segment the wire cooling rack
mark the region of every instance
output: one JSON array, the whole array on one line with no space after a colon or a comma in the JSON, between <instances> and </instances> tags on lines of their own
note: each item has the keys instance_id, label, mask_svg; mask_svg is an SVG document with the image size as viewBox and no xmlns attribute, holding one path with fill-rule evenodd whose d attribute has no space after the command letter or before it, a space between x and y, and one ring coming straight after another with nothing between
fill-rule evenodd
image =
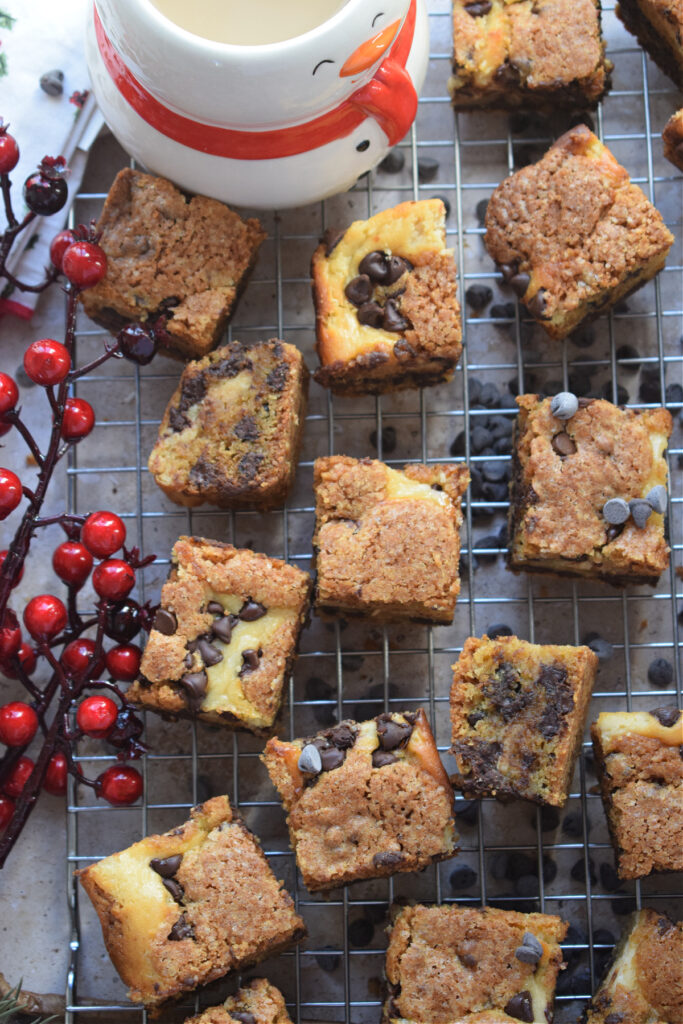
<instances>
[{"instance_id":1,"label":"wire cooling rack","mask_svg":"<svg viewBox=\"0 0 683 1024\"><path fill-rule=\"evenodd\" d=\"M129 540L160 556L140 583L138 599L157 599L172 543L183 532L253 547L310 569L313 522L312 463L322 453L379 456L389 462L466 460L475 471L485 463L509 467L509 455L475 454L470 429L512 409L516 390L591 390L641 409L664 396L677 424L669 451L672 566L655 589L637 588L622 592L584 582L512 576L503 566L505 501L466 497L463 536L463 586L452 627L313 622L303 635L300 655L286 697L280 733L298 737L345 717L366 718L388 708L426 707L448 768L450 670L468 636L502 623L533 642L579 643L595 631L611 645L601 666L589 717L604 709L646 708L681 699L680 649L683 542L681 410L683 308L682 239L683 180L662 157L659 132L681 98L621 27L610 6L604 13L604 27L615 69L613 90L594 118L595 129L660 210L677 238L663 274L574 340L556 344L523 318L511 301L483 248L482 205L503 176L537 158L568 123L542 125L533 118L461 114L454 119L446 94L450 54L450 12L447 0L431 0L431 61L415 126L401 147L406 166L396 174L373 171L346 194L296 211L260 215L269 235L229 334L244 340L277 336L300 345L313 369L314 319L308 280L309 257L322 231L408 199L438 195L449 202L448 238L457 256L465 354L451 384L376 398L337 399L313 384L296 486L283 511L266 514L182 510L167 501L148 476L145 462L181 368L161 357L143 370L116 360L77 384L79 393L93 402L100 418L88 445L75 450L69 470L69 505L74 512L112 506L126 517ZM149 754L143 762L144 804L120 810L91 800L90 792L69 792L67 880L72 929L67 981L67 1020L139 1021L147 1015L131 1006L106 956L95 916L72 871L145 835L178 825L196 801L227 791L261 839L274 871L285 881L308 925L309 936L297 949L248 972L267 976L284 991L294 1021L378 1022L388 908L394 900L446 901L557 913L571 923L556 1004L558 1022L575 1021L598 980L627 912L644 904L681 915L681 876L658 876L619 885L586 742L568 802L560 813L521 804L457 803L461 851L457 858L417 874L358 884L323 897L311 896L298 881L281 808L258 757L263 742L185 722L167 723L147 714ZM76 223L97 215L114 173L127 159L111 138L96 146L74 213ZM234 987L234 979L164 1012L163 1021L180 1021L198 1008L217 1003ZM101 350L103 334L81 315L78 336L81 360ZM674 664L675 682L663 689L647 680L648 665L657 656ZM79 755L89 776L113 761L98 745L82 746ZM493 300L478 316L463 298L473 284L491 287Z\"/></svg>"}]
</instances>

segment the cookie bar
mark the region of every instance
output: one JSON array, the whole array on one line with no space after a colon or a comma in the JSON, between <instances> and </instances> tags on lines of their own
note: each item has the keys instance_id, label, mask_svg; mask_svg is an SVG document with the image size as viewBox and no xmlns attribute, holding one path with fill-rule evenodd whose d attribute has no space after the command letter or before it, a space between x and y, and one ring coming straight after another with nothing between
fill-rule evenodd
<instances>
[{"instance_id":1,"label":"cookie bar","mask_svg":"<svg viewBox=\"0 0 683 1024\"><path fill-rule=\"evenodd\" d=\"M249 981L221 1005L208 1008L202 1013L186 1020L184 1024L248 1024L292 1024L291 1019L287 1012L284 999L280 991L263 978L257 978Z\"/></svg>"},{"instance_id":2,"label":"cookie bar","mask_svg":"<svg viewBox=\"0 0 683 1024\"><path fill-rule=\"evenodd\" d=\"M587 647L532 644L512 636L489 639L485 634L482 638L469 637L454 668L454 677L450 695L453 752L459 772L452 781L470 799L491 796L505 799L519 797L543 804L562 806L568 796L575 760L579 752L598 662L597 656Z\"/></svg>"},{"instance_id":3,"label":"cookie bar","mask_svg":"<svg viewBox=\"0 0 683 1024\"><path fill-rule=\"evenodd\" d=\"M323 613L365 614L377 621L394 621L407 618L418 618L436 622L451 623L460 586L459 572L460 530L462 523L461 500L470 480L465 465L406 465L400 472L377 460L358 460L344 456L331 456L315 460L316 527L314 537L317 575L316 608Z\"/></svg>"},{"instance_id":4,"label":"cookie bar","mask_svg":"<svg viewBox=\"0 0 683 1024\"><path fill-rule=\"evenodd\" d=\"M451 857L456 853L452 788L439 757L424 711L413 712L382 714L366 723L347 721L309 738L287 742L274 738L269 740L262 758L287 811L290 838L305 885L311 891L334 888L361 879L384 877L400 872L418 871L433 862Z\"/></svg>"},{"instance_id":5,"label":"cookie bar","mask_svg":"<svg viewBox=\"0 0 683 1024\"><path fill-rule=\"evenodd\" d=\"M679 88L683 90L683 7L679 0L620 0L616 7L616 13L630 32L637 37L638 41L663 72L669 76Z\"/></svg>"},{"instance_id":6,"label":"cookie bar","mask_svg":"<svg viewBox=\"0 0 683 1024\"><path fill-rule=\"evenodd\" d=\"M231 808L228 798L220 795L192 809L189 822L162 835L153 835L80 871L80 879L98 914L107 951L123 981L129 986L131 1001L154 1007L234 971L245 968L291 946L305 935L305 924L295 912L291 898L273 874L257 840Z\"/></svg>"},{"instance_id":7,"label":"cookie bar","mask_svg":"<svg viewBox=\"0 0 683 1024\"><path fill-rule=\"evenodd\" d=\"M298 637L307 613L311 584L309 575L290 564L256 553L196 537L180 537L172 550L172 569L161 593L161 601L141 662L139 679L127 690L128 699L143 708L173 716L194 717L230 728L266 734L272 730L281 702L283 686L295 657Z\"/></svg>"},{"instance_id":8,"label":"cookie bar","mask_svg":"<svg viewBox=\"0 0 683 1024\"><path fill-rule=\"evenodd\" d=\"M174 503L191 507L206 503L229 509L246 508L268 509L283 502L293 482L305 416L309 375L298 348L275 339L247 346L235 341L186 366L161 422L158 439L150 455L147 467L158 485Z\"/></svg>"},{"instance_id":9,"label":"cookie bar","mask_svg":"<svg viewBox=\"0 0 683 1024\"><path fill-rule=\"evenodd\" d=\"M683 107L670 117L662 133L664 152L665 157L675 166L683 172Z\"/></svg>"},{"instance_id":10,"label":"cookie bar","mask_svg":"<svg viewBox=\"0 0 683 1024\"><path fill-rule=\"evenodd\" d=\"M244 220L221 202L202 196L188 197L167 180L124 167L115 178L96 228L101 234L100 244L107 255L107 274L103 281L82 293L81 298L86 314L113 333L129 322L153 321L162 314L167 314L168 353L184 359L201 357L214 347L226 325L266 236L256 219Z\"/></svg>"},{"instance_id":11,"label":"cookie bar","mask_svg":"<svg viewBox=\"0 0 683 1024\"><path fill-rule=\"evenodd\" d=\"M643 909L631 915L606 974L585 1013L585 1024L642 1024L646 1022L683 1022L683 987L681 983L683 959L683 922L674 923L666 914L649 909Z\"/></svg>"},{"instance_id":12,"label":"cookie bar","mask_svg":"<svg viewBox=\"0 0 683 1024\"><path fill-rule=\"evenodd\" d=\"M605 44L601 34L599 0L468 0L453 0L453 74L448 84L455 109L471 110L480 108L510 110L533 109L550 114L559 108L578 109L594 108L609 88L612 65L605 57Z\"/></svg>"},{"instance_id":13,"label":"cookie bar","mask_svg":"<svg viewBox=\"0 0 683 1024\"><path fill-rule=\"evenodd\" d=\"M530 314L552 338L563 339L587 318L592 318L656 275L663 267L673 240L660 215L639 187L631 183L627 172L586 126L581 124L561 136L538 163L524 167L503 181L494 191L486 211L485 247Z\"/></svg>"},{"instance_id":14,"label":"cookie bar","mask_svg":"<svg viewBox=\"0 0 683 1024\"><path fill-rule=\"evenodd\" d=\"M667 468L664 454L672 428L671 416L665 409L639 410L620 408L602 399L578 399L566 392L552 399L525 394L517 399L519 410L514 432L513 469L510 491L508 567L515 571L543 572L605 581L614 585L655 584L668 565L669 550L665 538ZM569 405L562 409L557 406L565 397Z\"/></svg>"},{"instance_id":15,"label":"cookie bar","mask_svg":"<svg viewBox=\"0 0 683 1024\"><path fill-rule=\"evenodd\" d=\"M562 963L561 943L568 926L559 917L535 913L527 914L490 908L469 908L452 905L430 906L415 905L401 910L392 927L386 957L387 996L381 1024L460 1024L466 1022L489 1024L494 1021L551 1022L556 979Z\"/></svg>"},{"instance_id":16,"label":"cookie bar","mask_svg":"<svg viewBox=\"0 0 683 1024\"><path fill-rule=\"evenodd\" d=\"M651 712L602 712L591 728L596 767L619 875L623 879L641 878L654 872L683 871L683 763L680 752L683 741L683 712L672 706L659 708Z\"/></svg>"},{"instance_id":17,"label":"cookie bar","mask_svg":"<svg viewBox=\"0 0 683 1024\"><path fill-rule=\"evenodd\" d=\"M316 312L317 350L321 367L314 373L315 381L341 395L369 394L409 387L422 387L450 379L461 352L460 308L456 296L456 270L452 250L446 249L445 208L441 199L407 202L381 212L366 221L356 221L344 232L330 232L315 252L312 261L313 294Z\"/></svg>"}]
</instances>

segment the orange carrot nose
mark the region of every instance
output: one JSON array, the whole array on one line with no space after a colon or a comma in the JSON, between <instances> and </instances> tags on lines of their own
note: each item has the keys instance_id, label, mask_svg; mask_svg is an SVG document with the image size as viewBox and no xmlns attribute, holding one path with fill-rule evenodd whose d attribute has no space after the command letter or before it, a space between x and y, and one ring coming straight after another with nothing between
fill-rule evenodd
<instances>
[{"instance_id":1,"label":"orange carrot nose","mask_svg":"<svg viewBox=\"0 0 683 1024\"><path fill-rule=\"evenodd\" d=\"M344 64L339 73L340 77L346 77L358 74L368 69L384 54L394 40L400 26L400 19L385 28L373 37L362 43L351 55Z\"/></svg>"}]
</instances>

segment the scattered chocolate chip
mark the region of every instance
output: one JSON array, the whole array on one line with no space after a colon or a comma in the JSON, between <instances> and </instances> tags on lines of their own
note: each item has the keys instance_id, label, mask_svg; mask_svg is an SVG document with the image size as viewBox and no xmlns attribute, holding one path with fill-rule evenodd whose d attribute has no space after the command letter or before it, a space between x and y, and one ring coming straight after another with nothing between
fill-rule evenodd
<instances>
[{"instance_id":1,"label":"scattered chocolate chip","mask_svg":"<svg viewBox=\"0 0 683 1024\"><path fill-rule=\"evenodd\" d=\"M319 968L325 972L332 973L338 968L342 958L340 953L332 946L326 946L314 957Z\"/></svg>"},{"instance_id":2,"label":"scattered chocolate chip","mask_svg":"<svg viewBox=\"0 0 683 1024\"><path fill-rule=\"evenodd\" d=\"M381 440L382 454L385 456L391 454L395 451L397 444L397 436L396 429L390 425L382 428L381 435ZM370 433L370 443L376 449L378 449L378 438L377 431L375 430Z\"/></svg>"},{"instance_id":3,"label":"scattered chocolate chip","mask_svg":"<svg viewBox=\"0 0 683 1024\"><path fill-rule=\"evenodd\" d=\"M523 936L522 943L515 951L514 956L522 962L530 964L535 964L539 962L543 955L543 944L530 932L525 932Z\"/></svg>"},{"instance_id":4,"label":"scattered chocolate chip","mask_svg":"<svg viewBox=\"0 0 683 1024\"><path fill-rule=\"evenodd\" d=\"M183 858L182 853L165 858L153 858L149 863L150 868L163 878L170 878L175 875L179 868Z\"/></svg>"},{"instance_id":5,"label":"scattered chocolate chip","mask_svg":"<svg viewBox=\"0 0 683 1024\"><path fill-rule=\"evenodd\" d=\"M254 670L258 667L262 651L253 649L247 649L242 652L243 663L238 676L242 677L245 674Z\"/></svg>"},{"instance_id":6,"label":"scattered chocolate chip","mask_svg":"<svg viewBox=\"0 0 683 1024\"><path fill-rule=\"evenodd\" d=\"M168 936L168 940L173 941L178 941L189 938L195 939L194 927L187 921L186 917L183 913L173 926Z\"/></svg>"},{"instance_id":7,"label":"scattered chocolate chip","mask_svg":"<svg viewBox=\"0 0 683 1024\"><path fill-rule=\"evenodd\" d=\"M156 613L153 625L153 628L165 635L169 636L174 635L177 630L177 620L175 616L172 612L162 608L159 608Z\"/></svg>"},{"instance_id":8,"label":"scattered chocolate chip","mask_svg":"<svg viewBox=\"0 0 683 1024\"><path fill-rule=\"evenodd\" d=\"M449 877L449 883L452 890L456 891L460 891L468 889L474 886L477 881L477 874L470 866L462 866L454 870Z\"/></svg>"},{"instance_id":9,"label":"scattered chocolate chip","mask_svg":"<svg viewBox=\"0 0 683 1024\"><path fill-rule=\"evenodd\" d=\"M298 761L298 766L300 771L307 774L319 774L322 770L322 762L320 752L314 744L306 744L303 748Z\"/></svg>"},{"instance_id":10,"label":"scattered chocolate chip","mask_svg":"<svg viewBox=\"0 0 683 1024\"><path fill-rule=\"evenodd\" d=\"M267 609L260 603L248 599L238 613L238 618L243 621L250 622L255 621L266 615Z\"/></svg>"},{"instance_id":11,"label":"scattered chocolate chip","mask_svg":"<svg viewBox=\"0 0 683 1024\"><path fill-rule=\"evenodd\" d=\"M656 485L645 495L645 500L650 504L654 511L660 514L664 514L667 510L668 494L665 485Z\"/></svg>"},{"instance_id":12,"label":"scattered chocolate chip","mask_svg":"<svg viewBox=\"0 0 683 1024\"><path fill-rule=\"evenodd\" d=\"M645 528L653 510L651 505L645 499L632 499L629 503L630 514L636 527L640 529Z\"/></svg>"},{"instance_id":13,"label":"scattered chocolate chip","mask_svg":"<svg viewBox=\"0 0 683 1024\"><path fill-rule=\"evenodd\" d=\"M274 367L266 377L266 386L274 392L279 393L283 391L289 376L289 368L287 364L283 362Z\"/></svg>"},{"instance_id":14,"label":"scattered chocolate chip","mask_svg":"<svg viewBox=\"0 0 683 1024\"><path fill-rule=\"evenodd\" d=\"M264 460L265 455L254 452L247 452L239 461L237 468L238 474L246 481L252 481L256 476Z\"/></svg>"},{"instance_id":15,"label":"scattered chocolate chip","mask_svg":"<svg viewBox=\"0 0 683 1024\"><path fill-rule=\"evenodd\" d=\"M570 392L565 391L557 394L552 398L550 409L553 416L562 420L567 420L573 417L579 409L579 402L577 396Z\"/></svg>"},{"instance_id":16,"label":"scattered chocolate chip","mask_svg":"<svg viewBox=\"0 0 683 1024\"><path fill-rule=\"evenodd\" d=\"M164 878L163 881L164 888L168 891L176 903L181 903L184 896L184 891L182 886L173 878Z\"/></svg>"},{"instance_id":17,"label":"scattered chocolate chip","mask_svg":"<svg viewBox=\"0 0 683 1024\"><path fill-rule=\"evenodd\" d=\"M374 250L364 256L359 265L358 269L361 276L366 276L375 284L386 284L389 271L387 254L382 250Z\"/></svg>"},{"instance_id":18,"label":"scattered chocolate chip","mask_svg":"<svg viewBox=\"0 0 683 1024\"><path fill-rule=\"evenodd\" d=\"M345 751L334 746L320 750L321 763L323 771L332 771L338 768L344 763L345 757Z\"/></svg>"},{"instance_id":19,"label":"scattered chocolate chip","mask_svg":"<svg viewBox=\"0 0 683 1024\"><path fill-rule=\"evenodd\" d=\"M510 286L520 298L526 293L530 282L530 274L523 272L521 273L516 273L508 279L508 283Z\"/></svg>"},{"instance_id":20,"label":"scattered chocolate chip","mask_svg":"<svg viewBox=\"0 0 683 1024\"><path fill-rule=\"evenodd\" d=\"M483 16L489 13L492 8L491 0L474 0L476 1L465 5L465 10L471 17L475 18Z\"/></svg>"},{"instance_id":21,"label":"scattered chocolate chip","mask_svg":"<svg viewBox=\"0 0 683 1024\"><path fill-rule=\"evenodd\" d=\"M491 301L493 297L492 289L485 285L475 284L470 286L466 289L465 296L466 301L470 308L476 312L482 312Z\"/></svg>"},{"instance_id":22,"label":"scattered chocolate chip","mask_svg":"<svg viewBox=\"0 0 683 1024\"><path fill-rule=\"evenodd\" d=\"M400 338L394 345L393 351L398 360L412 358L416 357L416 352L412 345L403 338Z\"/></svg>"},{"instance_id":23,"label":"scattered chocolate chip","mask_svg":"<svg viewBox=\"0 0 683 1024\"><path fill-rule=\"evenodd\" d=\"M486 632L490 639L495 639L514 635L511 627L503 623L494 623L487 628Z\"/></svg>"},{"instance_id":24,"label":"scattered chocolate chip","mask_svg":"<svg viewBox=\"0 0 683 1024\"><path fill-rule=\"evenodd\" d=\"M384 311L380 305L374 301L365 303L358 309L357 318L361 324L375 328L381 328L384 318Z\"/></svg>"},{"instance_id":25,"label":"scattered chocolate chip","mask_svg":"<svg viewBox=\"0 0 683 1024\"><path fill-rule=\"evenodd\" d=\"M574 454L577 450L576 445L568 433L564 431L555 435L552 440L552 447L555 452L562 457L565 457Z\"/></svg>"},{"instance_id":26,"label":"scattered chocolate chip","mask_svg":"<svg viewBox=\"0 0 683 1024\"><path fill-rule=\"evenodd\" d=\"M232 630L239 620L233 614L223 616L215 621L212 626L212 630L215 635L226 644L231 643Z\"/></svg>"},{"instance_id":27,"label":"scattered chocolate chip","mask_svg":"<svg viewBox=\"0 0 683 1024\"><path fill-rule=\"evenodd\" d=\"M666 659L662 657L658 657L651 662L648 668L647 675L648 681L651 686L658 688L667 688L672 684L674 677L673 665Z\"/></svg>"},{"instance_id":28,"label":"scattered chocolate chip","mask_svg":"<svg viewBox=\"0 0 683 1024\"><path fill-rule=\"evenodd\" d=\"M348 929L348 937L351 944L357 947L366 947L371 941L375 932L374 924L366 917L360 917L349 923Z\"/></svg>"},{"instance_id":29,"label":"scattered chocolate chip","mask_svg":"<svg viewBox=\"0 0 683 1024\"><path fill-rule=\"evenodd\" d=\"M387 851L376 853L373 857L373 863L375 867L392 867L401 863L404 859L403 853Z\"/></svg>"},{"instance_id":30,"label":"scattered chocolate chip","mask_svg":"<svg viewBox=\"0 0 683 1024\"><path fill-rule=\"evenodd\" d=\"M542 833L553 831L560 825L560 815L557 808L547 805L543 805L540 809L540 825ZM535 815L532 819L532 825L535 825Z\"/></svg>"},{"instance_id":31,"label":"scattered chocolate chip","mask_svg":"<svg viewBox=\"0 0 683 1024\"><path fill-rule=\"evenodd\" d=\"M401 278L403 274L412 269L412 265L408 261L397 255L393 255L387 258L387 267L385 280L385 284L389 285L393 284Z\"/></svg>"},{"instance_id":32,"label":"scattered chocolate chip","mask_svg":"<svg viewBox=\"0 0 683 1024\"><path fill-rule=\"evenodd\" d=\"M224 609L222 604L216 601L210 601L207 606L207 610L210 614L222 616L224 613Z\"/></svg>"},{"instance_id":33,"label":"scattered chocolate chip","mask_svg":"<svg viewBox=\"0 0 683 1024\"><path fill-rule=\"evenodd\" d=\"M183 431L189 424L189 422L183 413L175 407L171 407L169 414L169 425L173 433L177 433Z\"/></svg>"},{"instance_id":34,"label":"scattered chocolate chip","mask_svg":"<svg viewBox=\"0 0 683 1024\"><path fill-rule=\"evenodd\" d=\"M63 93L64 72L59 69L54 69L43 74L40 78L40 87L48 96L55 97Z\"/></svg>"},{"instance_id":35,"label":"scattered chocolate chip","mask_svg":"<svg viewBox=\"0 0 683 1024\"><path fill-rule=\"evenodd\" d=\"M491 483L498 483L507 479L509 475L510 470L508 461L503 460L488 460L481 463L480 470L485 480Z\"/></svg>"},{"instance_id":36,"label":"scattered chocolate chip","mask_svg":"<svg viewBox=\"0 0 683 1024\"><path fill-rule=\"evenodd\" d=\"M361 274L353 278L346 286L344 292L347 299L354 305L358 307L371 300L373 290L373 286L369 276L366 274Z\"/></svg>"},{"instance_id":37,"label":"scattered chocolate chip","mask_svg":"<svg viewBox=\"0 0 683 1024\"><path fill-rule=\"evenodd\" d=\"M378 165L378 170L384 173L391 174L397 174L405 167L405 154L400 148L395 148L390 151Z\"/></svg>"},{"instance_id":38,"label":"scattered chocolate chip","mask_svg":"<svg viewBox=\"0 0 683 1024\"><path fill-rule=\"evenodd\" d=\"M535 318L542 319L545 317L547 306L546 295L545 290L541 288L526 304L529 311Z\"/></svg>"},{"instance_id":39,"label":"scattered chocolate chip","mask_svg":"<svg viewBox=\"0 0 683 1024\"><path fill-rule=\"evenodd\" d=\"M183 661L184 666L188 669L192 668L194 661L193 656L192 658L192 653L188 652Z\"/></svg>"},{"instance_id":40,"label":"scattered chocolate chip","mask_svg":"<svg viewBox=\"0 0 683 1024\"><path fill-rule=\"evenodd\" d=\"M624 499L618 498L612 498L607 501L603 507L602 514L606 522L612 525L620 525L626 522L630 515L630 511L628 503Z\"/></svg>"},{"instance_id":41,"label":"scattered chocolate chip","mask_svg":"<svg viewBox=\"0 0 683 1024\"><path fill-rule=\"evenodd\" d=\"M204 637L200 637L197 642L197 647L205 665L210 666L217 664L223 660L223 653L215 647Z\"/></svg>"},{"instance_id":42,"label":"scattered chocolate chip","mask_svg":"<svg viewBox=\"0 0 683 1024\"><path fill-rule=\"evenodd\" d=\"M492 305L490 311L490 316L495 319L507 319L512 320L515 316L515 305L511 302L507 302L505 303L497 303Z\"/></svg>"},{"instance_id":43,"label":"scattered chocolate chip","mask_svg":"<svg viewBox=\"0 0 683 1024\"><path fill-rule=\"evenodd\" d=\"M612 644L597 633L591 632L584 636L583 643L591 649L598 657L599 661L606 661L612 658L614 654L614 649Z\"/></svg>"},{"instance_id":44,"label":"scattered chocolate chip","mask_svg":"<svg viewBox=\"0 0 683 1024\"><path fill-rule=\"evenodd\" d=\"M206 672L202 670L197 672L186 673L180 678L180 683L187 691L188 702L193 705L201 705L202 700L206 692L208 684L208 678Z\"/></svg>"},{"instance_id":45,"label":"scattered chocolate chip","mask_svg":"<svg viewBox=\"0 0 683 1024\"><path fill-rule=\"evenodd\" d=\"M489 200L488 198L483 198L477 202L475 209L475 214L480 225L484 226Z\"/></svg>"},{"instance_id":46,"label":"scattered chocolate chip","mask_svg":"<svg viewBox=\"0 0 683 1024\"><path fill-rule=\"evenodd\" d=\"M420 156L417 162L418 178L420 182L430 182L436 177L439 166L438 160L427 156Z\"/></svg>"},{"instance_id":47,"label":"scattered chocolate chip","mask_svg":"<svg viewBox=\"0 0 683 1024\"><path fill-rule=\"evenodd\" d=\"M473 712L467 716L467 721L471 728L475 729L477 724L481 721L485 719L486 715L482 712Z\"/></svg>"},{"instance_id":48,"label":"scattered chocolate chip","mask_svg":"<svg viewBox=\"0 0 683 1024\"><path fill-rule=\"evenodd\" d=\"M440 200L443 204L445 209L445 214L446 218L450 215L451 211L451 205L450 201L447 196L441 195L434 195L429 198L434 199Z\"/></svg>"},{"instance_id":49,"label":"scattered chocolate chip","mask_svg":"<svg viewBox=\"0 0 683 1024\"><path fill-rule=\"evenodd\" d=\"M618 890L620 886L620 880L616 871L612 865L606 861L600 864L599 870L600 880L603 887L610 892L614 892ZM595 936L594 934L594 941L598 941ZM611 937L609 941L614 941Z\"/></svg>"},{"instance_id":50,"label":"scattered chocolate chip","mask_svg":"<svg viewBox=\"0 0 683 1024\"><path fill-rule=\"evenodd\" d=\"M564 834L573 837L579 837L583 835L583 820L580 812L571 812L564 816L562 824L562 830Z\"/></svg>"},{"instance_id":51,"label":"scattered chocolate chip","mask_svg":"<svg viewBox=\"0 0 683 1024\"><path fill-rule=\"evenodd\" d=\"M399 310L397 301L394 299L388 299L385 306L382 324L383 329L390 332L401 332L410 328L410 322L402 316Z\"/></svg>"},{"instance_id":52,"label":"scattered chocolate chip","mask_svg":"<svg viewBox=\"0 0 683 1024\"><path fill-rule=\"evenodd\" d=\"M534 1017L533 1014L531 996L529 990L524 990L511 998L503 1008L505 1013L529 1024L533 1024Z\"/></svg>"},{"instance_id":53,"label":"scattered chocolate chip","mask_svg":"<svg viewBox=\"0 0 683 1024\"><path fill-rule=\"evenodd\" d=\"M681 714L680 710L675 705L670 705L653 709L649 713L659 721L662 726L668 728L676 724Z\"/></svg>"},{"instance_id":54,"label":"scattered chocolate chip","mask_svg":"<svg viewBox=\"0 0 683 1024\"><path fill-rule=\"evenodd\" d=\"M398 760L397 756L390 752L378 749L372 753L372 764L374 768L380 768L397 762Z\"/></svg>"},{"instance_id":55,"label":"scattered chocolate chip","mask_svg":"<svg viewBox=\"0 0 683 1024\"><path fill-rule=\"evenodd\" d=\"M258 427L253 416L249 415L244 415L238 422L234 428L235 435L238 439L243 440L253 441L257 439L259 435Z\"/></svg>"},{"instance_id":56,"label":"scattered chocolate chip","mask_svg":"<svg viewBox=\"0 0 683 1024\"><path fill-rule=\"evenodd\" d=\"M513 278L517 275L518 268L516 264L510 264L504 263L497 266L505 282L509 284Z\"/></svg>"},{"instance_id":57,"label":"scattered chocolate chip","mask_svg":"<svg viewBox=\"0 0 683 1024\"><path fill-rule=\"evenodd\" d=\"M347 725L343 723L330 730L326 735L329 741L336 747L341 750L346 750L351 748L355 745L356 736L355 732Z\"/></svg>"},{"instance_id":58,"label":"scattered chocolate chip","mask_svg":"<svg viewBox=\"0 0 683 1024\"><path fill-rule=\"evenodd\" d=\"M384 751L389 751L405 747L413 731L412 727L406 723L398 722L392 719L389 714L381 714L377 720L377 732L381 747Z\"/></svg>"},{"instance_id":59,"label":"scattered chocolate chip","mask_svg":"<svg viewBox=\"0 0 683 1024\"><path fill-rule=\"evenodd\" d=\"M345 231L334 228L327 228L323 235L322 242L325 247L325 254L328 258L344 236Z\"/></svg>"}]
</instances>

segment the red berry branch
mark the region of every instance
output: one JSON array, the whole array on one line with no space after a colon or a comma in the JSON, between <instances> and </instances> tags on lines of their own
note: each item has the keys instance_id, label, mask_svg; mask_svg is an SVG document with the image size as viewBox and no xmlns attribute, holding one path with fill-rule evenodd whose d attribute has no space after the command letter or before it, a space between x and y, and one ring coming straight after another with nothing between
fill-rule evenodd
<instances>
[{"instance_id":1,"label":"red berry branch","mask_svg":"<svg viewBox=\"0 0 683 1024\"><path fill-rule=\"evenodd\" d=\"M130 599L138 571L155 557L142 558L137 548L125 548L126 526L113 511L97 511L86 517L64 513L49 517L40 515L55 468L67 452L93 430L95 413L90 403L69 393L76 381L108 359L124 357L141 365L150 362L164 338L164 318L151 325L137 324L124 328L100 356L84 366L75 366L75 324L78 295L104 278L108 264L93 226L60 231L49 248L53 266L42 285L22 285L7 271L6 262L14 240L36 215L52 214L63 208L67 195L64 159L46 157L24 185L24 197L30 211L20 223L12 211L10 172L16 165L20 150L0 119L0 182L8 224L0 239L0 277L25 290L39 291L63 274L67 306L64 342L42 338L29 345L24 357L24 370L32 382L44 388L53 418L47 448L42 451L18 408L19 391L12 377L0 371L0 437L13 430L22 436L38 468L37 485L30 489L10 469L0 468L0 521L26 500L26 508L9 547L0 553L0 672L23 685L28 697L0 706L0 742L7 748L0 758L0 864L2 868L42 790L63 796L69 774L113 805L127 805L141 797L142 777L134 767L119 762L94 779L86 778L75 758L75 743L84 736L105 741L116 750L117 762L140 758L145 748L140 741L143 725L118 684L131 682L137 676L142 650L132 642L143 629L150 630L155 609ZM54 550L52 564L56 576L66 587L65 601L51 593L30 598L22 615L28 637L25 641L16 612L8 605L13 589L20 583L31 542L38 529L59 524L66 537ZM97 598L93 614L84 615L78 604L79 592L90 578ZM39 736L40 748L34 761L26 752ZM32 679L40 666L45 683ZM115 644L105 651L105 640Z\"/></svg>"}]
</instances>

